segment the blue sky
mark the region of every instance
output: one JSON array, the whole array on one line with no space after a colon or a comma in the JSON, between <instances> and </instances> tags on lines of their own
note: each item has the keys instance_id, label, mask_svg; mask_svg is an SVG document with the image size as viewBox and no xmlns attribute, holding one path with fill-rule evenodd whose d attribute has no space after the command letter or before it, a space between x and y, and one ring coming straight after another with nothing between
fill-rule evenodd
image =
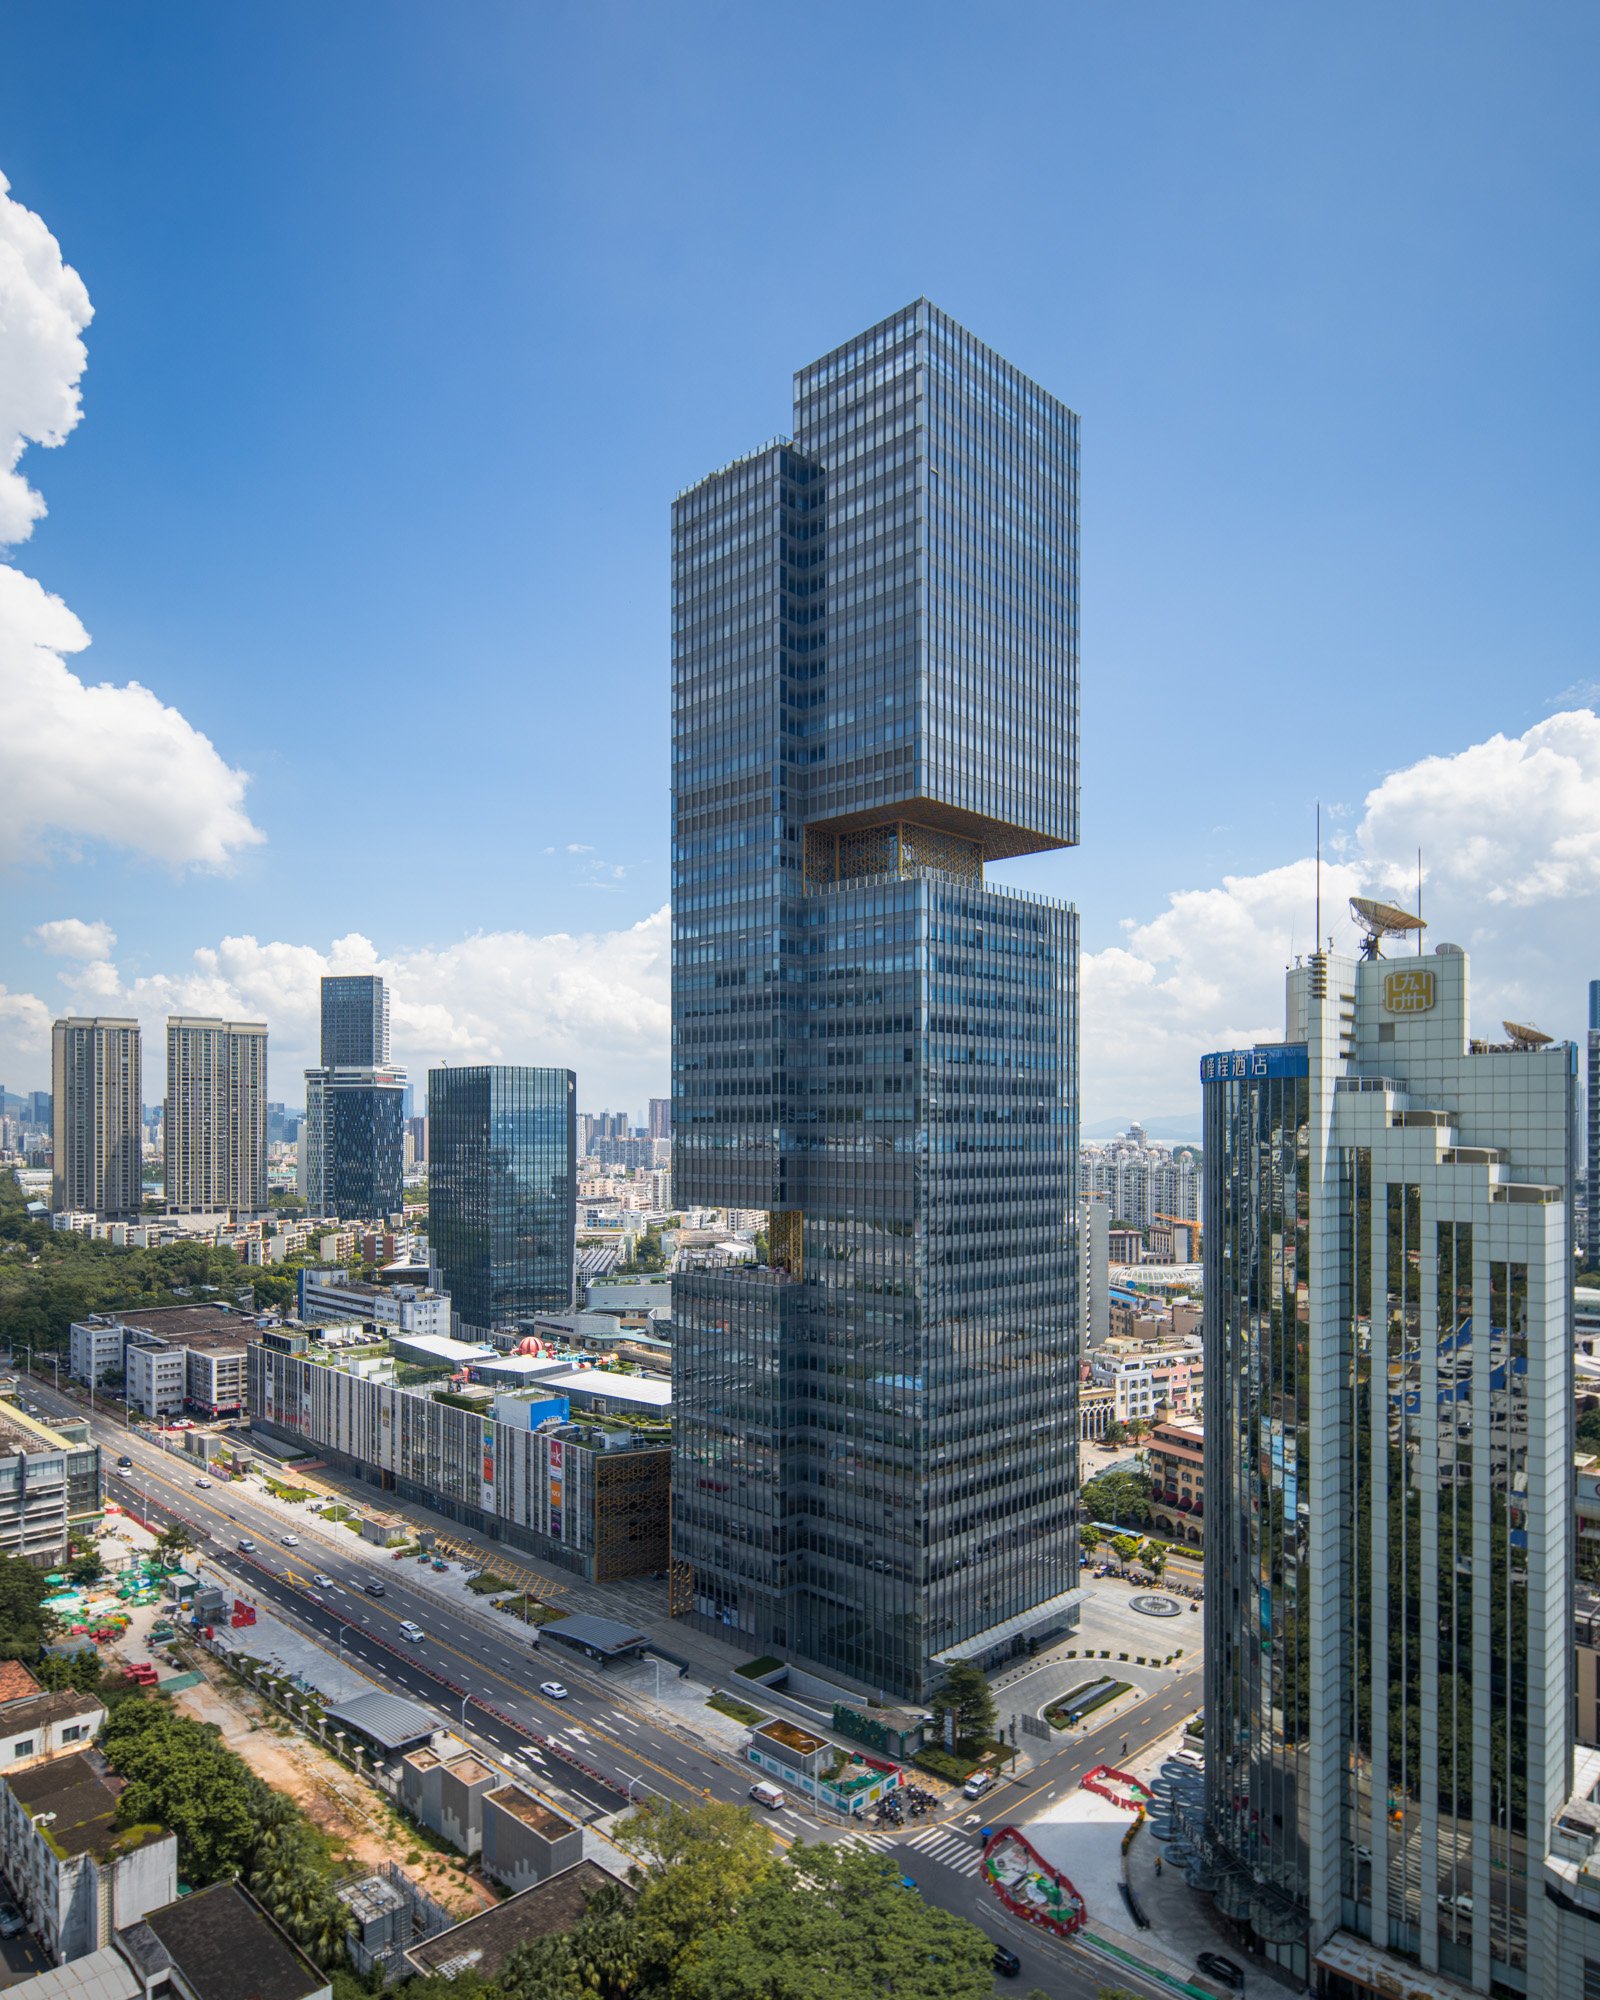
<instances>
[{"instance_id":1,"label":"blue sky","mask_svg":"<svg viewBox=\"0 0 1600 2000\"><path fill-rule=\"evenodd\" d=\"M1571 814L1538 835L1565 861L1600 814L1600 756L1584 722L1498 761L1485 747L1594 706L1594 623L1597 91L1600 17L1584 6L817 6L796 14L734 6L22 5L7 8L0 167L93 298L81 423L59 451L30 447L18 469L50 509L10 560L68 603L95 638L72 669L88 682L142 682L250 777L242 808L263 836L215 870L145 852L137 806L112 834L25 826L4 879L0 981L35 1002L0 1022L0 1076L12 1090L48 1082L39 1019L70 1004L276 1003L274 1095L294 1096L315 956L354 932L395 972L400 1054L573 1061L595 985L636 988L577 1066L586 1104L666 1088L659 929L632 936L667 897L668 504L675 489L788 424L789 371L915 295L928 293L1083 414L1083 846L1009 871L1079 903L1102 994L1121 977L1148 1010L1099 1044L1085 975L1085 1118L1165 1114L1194 1098L1188 1057L1212 1035L1272 1027L1286 934L1318 795L1364 880L1477 833L1476 786L1508 784L1503 841L1472 863L1536 885L1485 928L1464 859L1429 895L1556 1033L1581 1027L1581 968L1551 943L1597 887L1581 858L1554 903L1515 800L1570 793ZM1223 943L1244 908L1237 979L1164 931L1190 920ZM108 924L115 946L53 950L38 925Z\"/></svg>"}]
</instances>

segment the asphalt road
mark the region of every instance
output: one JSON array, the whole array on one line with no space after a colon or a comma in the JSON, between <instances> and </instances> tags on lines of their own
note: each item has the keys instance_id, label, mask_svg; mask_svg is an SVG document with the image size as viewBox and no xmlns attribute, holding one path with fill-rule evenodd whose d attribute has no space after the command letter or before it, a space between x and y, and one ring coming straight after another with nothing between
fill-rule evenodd
<instances>
[{"instance_id":1,"label":"asphalt road","mask_svg":"<svg viewBox=\"0 0 1600 2000\"><path fill-rule=\"evenodd\" d=\"M105 1455L106 1496L136 1510L157 1527L180 1521L196 1539L198 1568L292 1623L374 1679L436 1711L563 1810L588 1822L646 1795L693 1804L712 1798L745 1803L750 1783L749 1769L655 1720L599 1669L555 1642L538 1646L509 1618L503 1635L482 1628L407 1579L411 1566L351 1537L349 1550L312 1532L287 1549L283 1518L252 1498L252 1488L224 1481L198 1489L193 1465L97 1410L90 1422ZM1094 2000L1102 1985L1119 1985L1144 1997L1170 1993L1077 1944L1059 1941L1011 1917L978 1877L912 1845L935 1832L931 1822L909 1823L898 1837L880 1842L929 1901L972 1920L1019 1955L1023 1971L996 1990L1025 1993L1036 1986L1055 2000ZM977 1827L1015 1820L1070 1792L1095 1763L1118 1761L1125 1738L1131 1753L1176 1725L1200 1698L1199 1662L1103 1728L1074 1736L1019 1780L1003 1782L975 1810L961 1801L936 1826L977 1842ZM770 1819L784 1840L847 1838L850 1831L791 1805ZM31 1381L25 1393L46 1414L86 1416L87 1404ZM423 1627L424 1640L409 1644L398 1628L408 1619ZM547 1678L567 1687L564 1701L539 1692ZM114 1470L119 1454L134 1459L131 1477ZM385 1586L381 1600L363 1590L375 1578Z\"/></svg>"}]
</instances>

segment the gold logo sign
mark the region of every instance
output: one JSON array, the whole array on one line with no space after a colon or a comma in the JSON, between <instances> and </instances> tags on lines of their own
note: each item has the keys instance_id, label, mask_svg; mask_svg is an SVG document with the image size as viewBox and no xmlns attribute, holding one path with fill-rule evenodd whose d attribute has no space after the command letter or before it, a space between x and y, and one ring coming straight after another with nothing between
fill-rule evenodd
<instances>
[{"instance_id":1,"label":"gold logo sign","mask_svg":"<svg viewBox=\"0 0 1600 2000\"><path fill-rule=\"evenodd\" d=\"M1383 984L1383 1006L1390 1014L1411 1014L1429 1011L1435 1006L1435 974L1431 968L1395 969L1385 973Z\"/></svg>"}]
</instances>

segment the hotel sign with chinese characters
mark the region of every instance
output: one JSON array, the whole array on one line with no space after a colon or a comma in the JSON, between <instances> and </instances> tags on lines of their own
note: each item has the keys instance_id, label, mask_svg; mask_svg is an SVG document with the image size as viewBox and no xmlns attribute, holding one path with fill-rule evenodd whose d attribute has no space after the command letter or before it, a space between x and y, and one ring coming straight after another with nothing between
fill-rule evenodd
<instances>
[{"instance_id":1,"label":"hotel sign with chinese characters","mask_svg":"<svg viewBox=\"0 0 1600 2000\"><path fill-rule=\"evenodd\" d=\"M1230 1081L1258 1081L1278 1078L1307 1076L1309 1072L1309 1053L1307 1045L1299 1043L1207 1054L1201 1058L1200 1075L1202 1083Z\"/></svg>"},{"instance_id":2,"label":"hotel sign with chinese characters","mask_svg":"<svg viewBox=\"0 0 1600 2000\"><path fill-rule=\"evenodd\" d=\"M1429 967L1391 969L1385 973L1383 983L1383 1004L1385 1011L1391 1014L1415 1014L1432 1010L1436 1000L1435 973Z\"/></svg>"}]
</instances>

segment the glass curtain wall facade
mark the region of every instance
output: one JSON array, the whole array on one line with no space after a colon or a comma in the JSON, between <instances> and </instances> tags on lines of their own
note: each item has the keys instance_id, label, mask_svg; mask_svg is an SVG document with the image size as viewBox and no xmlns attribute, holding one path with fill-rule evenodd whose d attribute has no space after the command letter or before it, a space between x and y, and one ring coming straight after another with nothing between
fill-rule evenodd
<instances>
[{"instance_id":1,"label":"glass curtain wall facade","mask_svg":"<svg viewBox=\"0 0 1600 2000\"><path fill-rule=\"evenodd\" d=\"M378 975L332 975L321 979L321 1020L320 1065L327 1069L387 1066L390 1059L390 1025L389 996L385 981Z\"/></svg>"},{"instance_id":2,"label":"glass curtain wall facade","mask_svg":"<svg viewBox=\"0 0 1600 2000\"><path fill-rule=\"evenodd\" d=\"M377 975L338 975L321 980L321 1066L306 1075L306 1169L302 1191L313 1211L341 1219L374 1218L398 1212L403 1205L405 1107L410 1088L404 1071L389 1066L389 997L385 982Z\"/></svg>"},{"instance_id":3,"label":"glass curtain wall facade","mask_svg":"<svg viewBox=\"0 0 1600 2000\"><path fill-rule=\"evenodd\" d=\"M429 1071L429 1244L461 1326L482 1335L528 1332L537 1313L569 1310L573 1302L576 1225L576 1116L574 1071L553 1068L478 1066Z\"/></svg>"},{"instance_id":4,"label":"glass curtain wall facade","mask_svg":"<svg viewBox=\"0 0 1600 2000\"><path fill-rule=\"evenodd\" d=\"M336 1218L375 1218L393 1214L403 1208L403 1076L363 1070L352 1073L333 1071L328 1079L326 1119L328 1212Z\"/></svg>"},{"instance_id":5,"label":"glass curtain wall facade","mask_svg":"<svg viewBox=\"0 0 1600 2000\"><path fill-rule=\"evenodd\" d=\"M1251 1881L1224 1884L1218 1898L1227 1915L1269 1926L1281 1901L1296 1932L1308 1897L1308 1784L1310 1653L1308 1503L1311 1445L1309 1375L1309 1074L1303 1047L1266 1051L1261 1075L1232 1076L1206 1086L1204 1193L1208 1266L1205 1298L1207 1586L1214 1624L1206 1662L1207 1752L1214 1832L1249 1869Z\"/></svg>"},{"instance_id":6,"label":"glass curtain wall facade","mask_svg":"<svg viewBox=\"0 0 1600 2000\"><path fill-rule=\"evenodd\" d=\"M1076 1346L1073 1241L1076 1092L1076 915L1069 907L985 882L985 863L1077 841L1077 418L924 301L796 375L795 432L691 488L674 507L674 1200L767 1210L766 1263L752 1270L681 1269L675 1277L675 1608L900 1695L918 1695L951 1648L993 1658L1052 1617L1075 1580Z\"/></svg>"},{"instance_id":7,"label":"glass curtain wall facade","mask_svg":"<svg viewBox=\"0 0 1600 2000\"><path fill-rule=\"evenodd\" d=\"M1190 1876L1287 1971L1313 1980L1353 1950L1393 1954L1476 1993L1554 1992L1558 1907L1538 1881L1573 1780L1572 1196L1576 1161L1577 1048L1469 1040L1466 956L1449 945L1425 960L1355 962L1324 953L1289 974L1290 1043L1204 1059L1207 1530L1207 1801Z\"/></svg>"},{"instance_id":8,"label":"glass curtain wall facade","mask_svg":"<svg viewBox=\"0 0 1600 2000\"><path fill-rule=\"evenodd\" d=\"M1588 1025L1586 1059L1586 1242L1587 1262L1591 1271L1600 1267L1600 980L1591 980L1588 987Z\"/></svg>"}]
</instances>

